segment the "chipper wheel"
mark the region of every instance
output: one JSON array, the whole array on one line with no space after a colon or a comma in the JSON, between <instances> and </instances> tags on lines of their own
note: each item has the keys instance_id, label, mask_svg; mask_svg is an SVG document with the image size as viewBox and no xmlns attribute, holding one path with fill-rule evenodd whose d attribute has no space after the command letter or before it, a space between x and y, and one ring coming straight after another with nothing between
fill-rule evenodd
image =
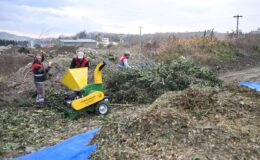
<instances>
[{"instance_id":1,"label":"chipper wheel","mask_svg":"<svg viewBox=\"0 0 260 160\"><path fill-rule=\"evenodd\" d=\"M109 108L108 104L103 101L99 102L96 106L95 110L96 114L105 115L109 112Z\"/></svg>"}]
</instances>

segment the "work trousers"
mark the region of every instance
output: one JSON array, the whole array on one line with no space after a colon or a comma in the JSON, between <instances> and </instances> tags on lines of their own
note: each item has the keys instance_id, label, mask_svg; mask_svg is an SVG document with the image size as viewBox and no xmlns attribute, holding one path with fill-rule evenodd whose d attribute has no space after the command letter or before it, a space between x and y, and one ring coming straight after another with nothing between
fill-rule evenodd
<instances>
[{"instance_id":1,"label":"work trousers","mask_svg":"<svg viewBox=\"0 0 260 160\"><path fill-rule=\"evenodd\" d=\"M44 82L37 82L35 83L37 95L36 98L36 103L44 103Z\"/></svg>"}]
</instances>

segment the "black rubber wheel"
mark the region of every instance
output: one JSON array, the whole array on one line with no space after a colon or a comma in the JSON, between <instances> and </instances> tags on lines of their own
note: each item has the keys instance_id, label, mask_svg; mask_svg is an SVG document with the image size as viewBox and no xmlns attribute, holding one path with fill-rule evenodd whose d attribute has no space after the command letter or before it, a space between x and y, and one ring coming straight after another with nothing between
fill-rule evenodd
<instances>
[{"instance_id":1,"label":"black rubber wheel","mask_svg":"<svg viewBox=\"0 0 260 160\"><path fill-rule=\"evenodd\" d=\"M96 105L95 112L97 114L102 115L106 115L109 111L109 107L106 103L102 102L100 102Z\"/></svg>"}]
</instances>

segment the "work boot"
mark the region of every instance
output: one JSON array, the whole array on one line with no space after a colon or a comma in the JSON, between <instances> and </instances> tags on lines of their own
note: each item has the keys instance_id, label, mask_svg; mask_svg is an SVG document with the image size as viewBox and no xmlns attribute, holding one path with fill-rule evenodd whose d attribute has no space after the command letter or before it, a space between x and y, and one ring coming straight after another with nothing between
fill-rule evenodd
<instances>
[{"instance_id":1,"label":"work boot","mask_svg":"<svg viewBox=\"0 0 260 160\"><path fill-rule=\"evenodd\" d=\"M36 102L36 107L39 108L43 108L44 106L44 102Z\"/></svg>"}]
</instances>

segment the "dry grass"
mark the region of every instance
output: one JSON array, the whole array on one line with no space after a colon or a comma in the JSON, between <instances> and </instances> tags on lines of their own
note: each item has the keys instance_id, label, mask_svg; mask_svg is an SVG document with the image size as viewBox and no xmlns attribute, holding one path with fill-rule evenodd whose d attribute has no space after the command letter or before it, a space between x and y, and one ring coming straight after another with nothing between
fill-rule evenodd
<instances>
[{"instance_id":1,"label":"dry grass","mask_svg":"<svg viewBox=\"0 0 260 160\"><path fill-rule=\"evenodd\" d=\"M0 58L0 65L1 63L0 71L0 75L9 75L14 72L15 72L20 68L24 66L33 60L31 58L26 56L22 54L19 54L15 56L14 55L10 55L6 54L7 55L1 55Z\"/></svg>"},{"instance_id":2,"label":"dry grass","mask_svg":"<svg viewBox=\"0 0 260 160\"><path fill-rule=\"evenodd\" d=\"M211 38L207 37L206 38L200 37L194 37L190 38L172 38L160 44L160 48L156 51L158 52L157 57L158 60L171 60L175 59L180 56L183 56L192 58L197 61L200 62L204 63L210 60L222 60L231 59L241 55L231 43L227 41L221 41L215 38Z\"/></svg>"}]
</instances>

